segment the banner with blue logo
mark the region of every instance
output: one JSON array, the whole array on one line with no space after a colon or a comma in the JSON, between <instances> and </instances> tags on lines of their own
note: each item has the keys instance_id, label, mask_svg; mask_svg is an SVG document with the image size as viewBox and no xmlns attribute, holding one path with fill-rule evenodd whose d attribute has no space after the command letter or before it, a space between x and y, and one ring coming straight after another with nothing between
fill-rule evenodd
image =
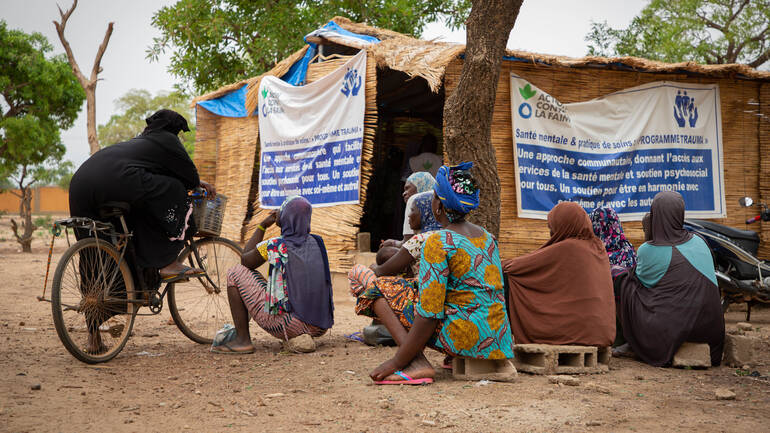
<instances>
[{"instance_id":1,"label":"banner with blue logo","mask_svg":"<svg viewBox=\"0 0 770 433\"><path fill-rule=\"evenodd\" d=\"M261 80L258 106L260 149L259 203L261 208L278 208L287 196L302 195L315 207L359 203L360 170L364 128L366 52L362 50L339 68L318 80L303 86L293 86L276 77L268 76Z\"/></svg>"},{"instance_id":2,"label":"banner with blue logo","mask_svg":"<svg viewBox=\"0 0 770 433\"><path fill-rule=\"evenodd\" d=\"M649 209L653 198L660 191L672 190L680 192L685 199L688 218L722 218L726 216L724 192L721 115L718 85L665 82L654 82L623 90L586 102L562 103L521 77L511 73L512 120L518 211L519 217L546 219L548 211L561 201L576 201L588 211L600 206L613 207L624 220L640 220Z\"/></svg>"}]
</instances>

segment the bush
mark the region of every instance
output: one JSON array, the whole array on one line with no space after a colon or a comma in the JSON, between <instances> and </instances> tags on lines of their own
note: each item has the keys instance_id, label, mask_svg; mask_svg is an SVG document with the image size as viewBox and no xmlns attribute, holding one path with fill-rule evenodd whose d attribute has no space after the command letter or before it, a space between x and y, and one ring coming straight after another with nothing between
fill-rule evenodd
<instances>
[{"instance_id":1,"label":"bush","mask_svg":"<svg viewBox=\"0 0 770 433\"><path fill-rule=\"evenodd\" d=\"M47 228L51 226L53 222L53 217L49 215L45 215L47 216L40 216L36 217L33 221L33 225L36 229L39 228Z\"/></svg>"}]
</instances>

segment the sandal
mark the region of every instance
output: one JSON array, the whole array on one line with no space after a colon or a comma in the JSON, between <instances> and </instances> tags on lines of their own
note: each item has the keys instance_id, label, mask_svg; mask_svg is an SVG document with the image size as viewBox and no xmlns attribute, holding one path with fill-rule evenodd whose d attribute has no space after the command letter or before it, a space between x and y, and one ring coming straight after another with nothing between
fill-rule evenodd
<instances>
[{"instance_id":1,"label":"sandal","mask_svg":"<svg viewBox=\"0 0 770 433\"><path fill-rule=\"evenodd\" d=\"M407 375L401 371L396 371L392 374L394 374L403 378L405 380L389 380L375 381L374 383L377 385L421 385L433 383L433 378L424 378L414 379Z\"/></svg>"},{"instance_id":2,"label":"sandal","mask_svg":"<svg viewBox=\"0 0 770 433\"><path fill-rule=\"evenodd\" d=\"M205 275L205 271L194 269L188 266L184 265L181 271L175 274L161 276L162 283L170 283L188 279L194 277L199 277ZM187 273L192 270L196 271L192 273Z\"/></svg>"},{"instance_id":3,"label":"sandal","mask_svg":"<svg viewBox=\"0 0 770 433\"><path fill-rule=\"evenodd\" d=\"M256 349L253 345L250 349L244 350L236 350L231 347L229 342L227 342L216 346L212 346L210 350L212 353L234 355L240 355L251 354L255 353Z\"/></svg>"}]
</instances>

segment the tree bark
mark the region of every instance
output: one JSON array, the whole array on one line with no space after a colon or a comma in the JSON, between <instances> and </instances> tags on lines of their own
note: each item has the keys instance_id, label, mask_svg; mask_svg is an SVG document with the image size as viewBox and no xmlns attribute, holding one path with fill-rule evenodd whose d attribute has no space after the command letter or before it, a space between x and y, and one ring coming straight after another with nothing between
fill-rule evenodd
<instances>
[{"instance_id":1,"label":"tree bark","mask_svg":"<svg viewBox=\"0 0 770 433\"><path fill-rule=\"evenodd\" d=\"M19 234L19 228L15 220L11 219L11 227L14 235L18 242L22 247L22 252L31 253L31 248L32 236L34 232L34 227L32 223L32 214L31 210L32 194L32 189L29 185L25 186L20 183L21 200L20 201L20 211L19 213L22 223L23 234Z\"/></svg>"},{"instance_id":2,"label":"tree bark","mask_svg":"<svg viewBox=\"0 0 770 433\"><path fill-rule=\"evenodd\" d=\"M96 118L96 100L95 95L98 79L98 75L102 70L100 63L105 52L114 27L114 22L109 23L103 40L98 49L91 71L90 77L86 78L79 68L70 45L66 39L64 34L67 22L77 5L77 0L73 0L73 6L65 12L59 7L61 22L53 21L53 22L62 45L65 50L68 60L73 72L86 94L87 110L87 126L90 154L93 154L100 149L97 133Z\"/></svg>"},{"instance_id":3,"label":"tree bark","mask_svg":"<svg viewBox=\"0 0 770 433\"><path fill-rule=\"evenodd\" d=\"M491 125L501 64L508 38L516 20L523 0L473 0L471 13L466 23L467 41L463 66L456 90L446 99L444 111L444 145L450 163L455 164L465 161L474 161L474 175L481 188L479 209L471 214L471 219L498 237L500 226L500 183L498 175L495 151L491 142Z\"/></svg>"}]
</instances>

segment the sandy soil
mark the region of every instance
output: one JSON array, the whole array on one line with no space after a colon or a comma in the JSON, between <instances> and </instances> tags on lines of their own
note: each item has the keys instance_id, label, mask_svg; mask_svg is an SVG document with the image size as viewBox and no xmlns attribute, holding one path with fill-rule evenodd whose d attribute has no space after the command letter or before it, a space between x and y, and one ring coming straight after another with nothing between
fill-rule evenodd
<instances>
[{"instance_id":1,"label":"sandy soil","mask_svg":"<svg viewBox=\"0 0 770 433\"><path fill-rule=\"evenodd\" d=\"M627 359L613 359L608 374L579 376L580 386L550 385L545 377L521 374L515 383L483 385L453 380L449 374L439 370L435 384L422 387L373 387L367 373L394 352L393 348L372 348L343 337L365 326L369 321L352 313L353 302L345 287L335 287L336 326L320 340L319 350L311 354L290 354L264 332L251 327L257 354L242 356L215 355L184 337L174 325L169 325L167 308L157 316L137 317L133 336L119 356L107 364L91 366L76 361L59 342L51 318L50 304L35 299L43 290L48 238L36 237L33 254L20 254L7 232L6 216L0 224L0 278L0 340L0 431L18 432L151 431L441 431L453 432L478 431L766 431L770 413L770 310L754 310L752 322L756 329L747 333L759 339L756 361L750 368L765 377L744 376L738 369L723 367L701 370L660 369ZM715 400L715 389L726 388L738 394L734 401ZM744 313L737 311L726 314L728 329L744 318ZM436 352L427 354L435 366L442 360ZM56 248L52 267L63 250Z\"/></svg>"}]
</instances>

